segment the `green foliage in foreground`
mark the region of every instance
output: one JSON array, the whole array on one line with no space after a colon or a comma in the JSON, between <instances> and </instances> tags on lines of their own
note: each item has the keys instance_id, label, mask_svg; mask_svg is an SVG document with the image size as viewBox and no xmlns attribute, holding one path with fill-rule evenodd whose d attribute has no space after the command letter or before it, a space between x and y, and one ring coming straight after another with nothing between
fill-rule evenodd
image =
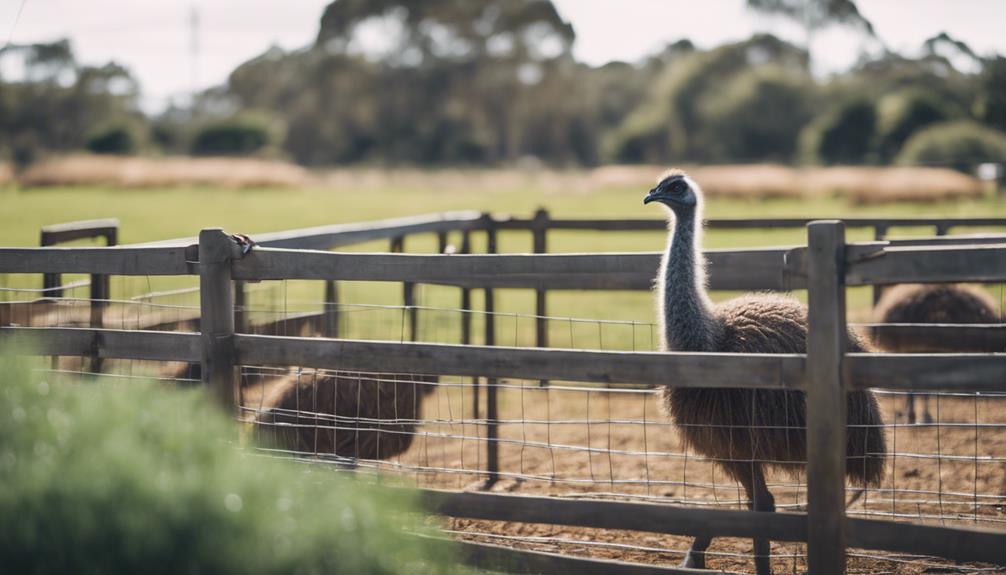
<instances>
[{"instance_id":1,"label":"green foliage in foreground","mask_svg":"<svg viewBox=\"0 0 1006 575\"><path fill-rule=\"evenodd\" d=\"M8 573L279 573L449 573L447 549L401 535L409 517L401 512L412 505L407 495L377 490L323 470L306 471L290 463L265 459L235 448L236 427L206 402L201 392L166 390L146 384L106 384L50 382L28 373L25 364L0 360L0 565Z\"/></svg>"}]
</instances>

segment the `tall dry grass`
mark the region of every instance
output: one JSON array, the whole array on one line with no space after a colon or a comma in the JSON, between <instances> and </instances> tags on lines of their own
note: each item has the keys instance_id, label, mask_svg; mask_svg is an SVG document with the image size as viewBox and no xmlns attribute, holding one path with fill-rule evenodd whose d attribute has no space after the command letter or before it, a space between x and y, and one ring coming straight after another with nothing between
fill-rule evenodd
<instances>
[{"instance_id":1,"label":"tall dry grass","mask_svg":"<svg viewBox=\"0 0 1006 575\"><path fill-rule=\"evenodd\" d=\"M72 155L36 163L19 175L18 182L23 187L72 186L82 185L133 188L188 186L216 186L234 188L267 187L298 187L306 185L311 180L309 172L302 167L275 160L247 158L202 158L180 157L152 158L84 155Z\"/></svg>"}]
</instances>

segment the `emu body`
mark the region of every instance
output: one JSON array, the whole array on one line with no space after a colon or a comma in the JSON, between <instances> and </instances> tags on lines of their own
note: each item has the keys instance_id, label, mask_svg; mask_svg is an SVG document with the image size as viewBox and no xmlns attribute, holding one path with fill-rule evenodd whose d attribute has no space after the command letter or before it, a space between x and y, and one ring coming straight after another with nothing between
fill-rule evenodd
<instances>
[{"instance_id":1,"label":"emu body","mask_svg":"<svg viewBox=\"0 0 1006 575\"><path fill-rule=\"evenodd\" d=\"M303 376L291 375L273 389L264 402L264 410L256 417L257 437L265 444L300 453L341 456L356 459L389 459L406 451L413 441L423 398L434 390L438 380L437 376L422 376L363 373L357 374L341 373L337 375Z\"/></svg>"},{"instance_id":2,"label":"emu body","mask_svg":"<svg viewBox=\"0 0 1006 575\"><path fill-rule=\"evenodd\" d=\"M904 284L885 289L874 311L875 320L882 323L933 323L966 324L996 323L1000 321L996 303L992 297L980 287L964 284ZM879 336L875 342L882 350L898 353L939 353L947 350L937 346L890 342ZM909 393L906 398L906 414L909 423L916 423L915 394ZM923 410L922 419L924 423L932 423L933 419L930 413L928 396L922 395Z\"/></svg>"},{"instance_id":3,"label":"emu body","mask_svg":"<svg viewBox=\"0 0 1006 575\"><path fill-rule=\"evenodd\" d=\"M670 239L657 282L662 348L671 351L761 353L806 353L807 313L804 306L792 298L766 294L748 295L714 306L706 292L705 262L699 250L700 188L680 171L666 173L643 202L661 202L672 211ZM766 485L765 473L773 468L798 475L806 462L806 406L804 393L797 391L675 387L672 381L662 391L666 411L673 417L687 446L718 463L723 470L745 488L751 510L775 511L774 500ZM879 408L871 392L861 391L848 394L847 475L854 485L878 485L883 478L886 448ZM710 538L696 538L683 565L703 569ZM770 574L768 539L755 539L755 562L758 575ZM854 333L849 332L848 350L861 352L866 347Z\"/></svg>"}]
</instances>

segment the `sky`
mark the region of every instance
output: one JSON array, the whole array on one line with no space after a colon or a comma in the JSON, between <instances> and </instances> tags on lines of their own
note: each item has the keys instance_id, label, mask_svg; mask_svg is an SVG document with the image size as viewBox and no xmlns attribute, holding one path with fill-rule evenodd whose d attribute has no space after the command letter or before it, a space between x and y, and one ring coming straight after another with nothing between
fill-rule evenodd
<instances>
[{"instance_id":1,"label":"sky","mask_svg":"<svg viewBox=\"0 0 1006 575\"><path fill-rule=\"evenodd\" d=\"M0 0L0 43L31 43L69 37L80 61L96 64L114 60L129 67L140 80L146 110L159 111L172 99L222 82L237 65L274 45L293 50L311 43L317 31L318 21L327 0ZM574 26L577 36L574 51L577 58L594 65L617 59L634 61L684 37L705 48L745 38L756 32L771 32L802 43L802 31L783 20L750 13L742 0L553 0L561 15ZM925 39L943 31L970 44L978 53L1006 53L1006 34L1001 33L1006 17L1006 0L859 0L857 4L888 48L912 53ZM816 35L813 49L819 75L840 71L856 61L862 40L847 31L831 30ZM197 50L193 51L192 15L197 14Z\"/></svg>"}]
</instances>

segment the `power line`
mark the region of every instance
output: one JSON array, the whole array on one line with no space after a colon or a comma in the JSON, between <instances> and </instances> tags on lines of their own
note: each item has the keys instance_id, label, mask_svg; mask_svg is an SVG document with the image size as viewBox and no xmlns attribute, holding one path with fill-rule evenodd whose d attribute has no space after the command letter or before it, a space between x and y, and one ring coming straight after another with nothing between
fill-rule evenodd
<instances>
[{"instance_id":1,"label":"power line","mask_svg":"<svg viewBox=\"0 0 1006 575\"><path fill-rule=\"evenodd\" d=\"M5 50L10 47L13 37L14 32L18 24L22 14L24 8L28 0L21 0L20 4L13 23L9 32L7 40L5 44L4 49Z\"/></svg>"}]
</instances>

